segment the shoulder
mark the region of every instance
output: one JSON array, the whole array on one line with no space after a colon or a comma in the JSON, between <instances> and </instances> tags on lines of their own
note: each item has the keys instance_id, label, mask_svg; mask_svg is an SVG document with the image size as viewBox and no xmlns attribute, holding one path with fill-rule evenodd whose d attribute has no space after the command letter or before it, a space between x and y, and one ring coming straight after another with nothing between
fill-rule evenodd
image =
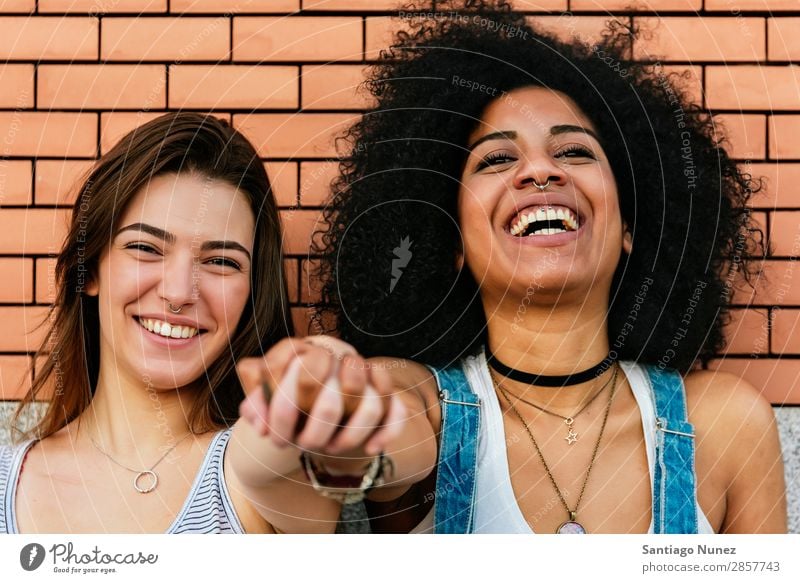
<instances>
[{"instance_id":1,"label":"shoulder","mask_svg":"<svg viewBox=\"0 0 800 583\"><path fill-rule=\"evenodd\" d=\"M729 461L728 469L735 473L744 451L752 453L763 448L773 449L777 439L777 429L774 413L770 404L757 387L737 375L719 371L697 371L688 374L684 379L690 421L695 427L698 439L698 446L710 451L722 461Z\"/></svg>"},{"instance_id":2,"label":"shoulder","mask_svg":"<svg viewBox=\"0 0 800 583\"><path fill-rule=\"evenodd\" d=\"M684 379L690 416L696 416L698 419L726 429L748 432L763 430L774 422L774 414L770 404L759 389L746 380L734 374L720 371L703 370L689 373Z\"/></svg>"}]
</instances>

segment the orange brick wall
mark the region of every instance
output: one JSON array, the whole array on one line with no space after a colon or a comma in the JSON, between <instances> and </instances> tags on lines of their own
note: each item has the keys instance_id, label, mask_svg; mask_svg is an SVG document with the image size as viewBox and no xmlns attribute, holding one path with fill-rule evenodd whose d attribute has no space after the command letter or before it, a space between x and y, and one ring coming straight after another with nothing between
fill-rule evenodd
<instances>
[{"instance_id":1,"label":"orange brick wall","mask_svg":"<svg viewBox=\"0 0 800 583\"><path fill-rule=\"evenodd\" d=\"M75 179L125 131L170 109L210 111L229 120L254 141L267 166L282 212L293 311L298 326L305 330L306 304L314 298L314 288L308 280L306 250L335 167L336 150L331 138L369 105L367 97L355 91L364 69L402 23L390 17L398 0L0 0L0 83L0 400L17 400L30 382L27 369L43 330L35 330L53 297L53 259L64 235ZM795 276L800 239L800 72L791 62L800 58L800 4L793 0L517 0L531 19L562 34L589 38L598 33L610 13L657 30L652 38L635 43L634 56L661 61L671 70L691 71L691 91L718 115L732 141L733 152L754 175L767 176L768 189L755 200L756 215L775 249L766 264L769 281L753 296L738 295L739 308L731 325L728 358L713 364L741 373L764 391L774 404L800 404L800 277Z\"/></svg>"}]
</instances>

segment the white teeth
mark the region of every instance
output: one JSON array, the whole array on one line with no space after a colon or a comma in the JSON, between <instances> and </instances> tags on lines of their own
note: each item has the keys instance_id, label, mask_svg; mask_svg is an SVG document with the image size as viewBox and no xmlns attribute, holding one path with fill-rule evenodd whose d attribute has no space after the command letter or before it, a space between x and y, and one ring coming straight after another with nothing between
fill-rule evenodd
<instances>
[{"instance_id":1,"label":"white teeth","mask_svg":"<svg viewBox=\"0 0 800 583\"><path fill-rule=\"evenodd\" d=\"M534 234L553 234L568 231L574 231L578 230L579 226L577 218L574 213L569 209L564 207L554 208L550 206L546 207L540 207L535 210L528 213L520 213L516 218L509 229L509 233L514 236L520 236L526 229L531 224L537 221L561 221L566 228L542 229L537 230Z\"/></svg>"},{"instance_id":2,"label":"white teeth","mask_svg":"<svg viewBox=\"0 0 800 583\"><path fill-rule=\"evenodd\" d=\"M187 338L192 338L200 332L194 327L173 325L166 322L152 319L140 319L139 322L143 327L149 331L162 336L176 339Z\"/></svg>"}]
</instances>

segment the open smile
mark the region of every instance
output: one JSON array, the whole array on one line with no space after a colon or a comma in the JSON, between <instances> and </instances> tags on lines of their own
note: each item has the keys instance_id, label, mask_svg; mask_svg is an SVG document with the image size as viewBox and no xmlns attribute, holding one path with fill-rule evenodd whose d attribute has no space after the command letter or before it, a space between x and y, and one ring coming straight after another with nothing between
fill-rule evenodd
<instances>
[{"instance_id":1,"label":"open smile","mask_svg":"<svg viewBox=\"0 0 800 583\"><path fill-rule=\"evenodd\" d=\"M183 342L176 342L182 344L187 342L208 330L200 329L184 324L170 323L159 319L134 316L134 320L138 323L141 328L148 332L148 336L151 336L155 339L166 341L171 344L175 341L185 341Z\"/></svg>"}]
</instances>

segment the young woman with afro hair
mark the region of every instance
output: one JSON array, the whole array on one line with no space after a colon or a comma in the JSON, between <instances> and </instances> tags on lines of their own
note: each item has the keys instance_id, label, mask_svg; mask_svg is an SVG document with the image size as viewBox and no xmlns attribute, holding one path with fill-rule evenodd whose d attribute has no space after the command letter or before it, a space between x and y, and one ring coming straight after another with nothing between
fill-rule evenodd
<instances>
[{"instance_id":1,"label":"young woman with afro hair","mask_svg":"<svg viewBox=\"0 0 800 583\"><path fill-rule=\"evenodd\" d=\"M394 475L366 496L373 531L459 533L735 533L786 532L785 489L777 430L769 403L746 380L701 367L724 347L723 329L735 287L758 276L756 259L763 251L760 231L753 226L746 202L759 185L741 171L717 137L711 114L690 103L678 76L665 76L660 66L631 60L630 47L637 32L612 24L596 44L562 40L535 27L505 2L444 2L404 15L404 25L365 82L375 104L347 133L352 155L341 163L319 246L322 299L315 317L323 332L338 336L300 354L304 371L293 388L313 392L338 373L345 395L356 385L391 386L402 397L407 417L402 435L383 448L394 463ZM251 422L269 424L265 401L257 390L242 409ZM283 355L269 372L279 378L290 357Z\"/></svg>"}]
</instances>

